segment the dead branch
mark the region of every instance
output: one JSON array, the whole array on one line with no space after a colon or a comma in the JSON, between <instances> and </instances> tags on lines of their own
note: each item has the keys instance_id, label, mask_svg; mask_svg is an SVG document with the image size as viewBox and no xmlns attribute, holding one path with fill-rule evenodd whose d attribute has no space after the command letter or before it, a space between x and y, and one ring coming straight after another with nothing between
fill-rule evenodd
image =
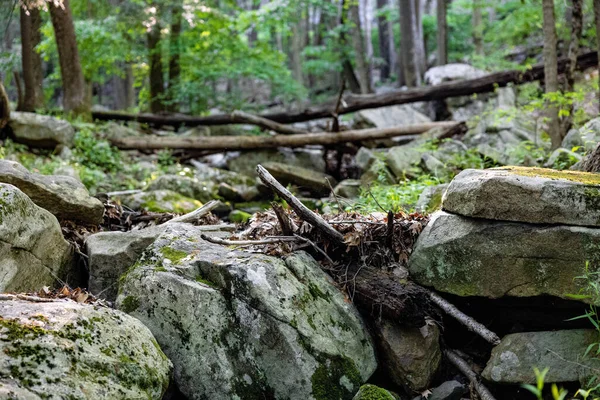
<instances>
[{"instance_id":1,"label":"dead branch","mask_svg":"<svg viewBox=\"0 0 600 400\"><path fill-rule=\"evenodd\" d=\"M293 236L296 229L294 226L293 222L289 217L281 205L275 202L272 202L271 205L275 213L282 230L283 235L288 236Z\"/></svg>"},{"instance_id":2,"label":"dead branch","mask_svg":"<svg viewBox=\"0 0 600 400\"><path fill-rule=\"evenodd\" d=\"M207 214L218 206L220 202L215 200L212 200L205 204L201 207L189 213L176 218L174 218L166 222L167 224L172 223L190 223L195 221L201 217Z\"/></svg>"},{"instance_id":3,"label":"dead branch","mask_svg":"<svg viewBox=\"0 0 600 400\"><path fill-rule=\"evenodd\" d=\"M284 134L306 134L307 131L296 128L278 123L272 120L268 119L241 111L234 111L231 115L233 121L243 123L255 125L265 129L273 131Z\"/></svg>"},{"instance_id":4,"label":"dead branch","mask_svg":"<svg viewBox=\"0 0 600 400\"><path fill-rule=\"evenodd\" d=\"M481 399L482 400L495 400L495 398L490 392L485 385L481 383L476 373L472 371L467 362L459 356L452 350L448 349L444 350L444 354L449 361L463 374L468 378L475 388Z\"/></svg>"},{"instance_id":5,"label":"dead branch","mask_svg":"<svg viewBox=\"0 0 600 400\"><path fill-rule=\"evenodd\" d=\"M295 211L300 218L309 223L326 235L330 239L339 244L344 244L344 239L343 235L332 227L322 218L310 210L277 181L265 168L260 165L258 165L256 169L259 177L263 183L276 193L289 204L291 208Z\"/></svg>"},{"instance_id":6,"label":"dead branch","mask_svg":"<svg viewBox=\"0 0 600 400\"><path fill-rule=\"evenodd\" d=\"M258 245L275 244L287 242L297 242L299 238L292 236L285 236L275 237L259 240L231 240L208 236L203 234L200 234L202 239L211 243L228 246L245 246Z\"/></svg>"},{"instance_id":7,"label":"dead branch","mask_svg":"<svg viewBox=\"0 0 600 400\"><path fill-rule=\"evenodd\" d=\"M428 291L429 296L433 303L435 304L445 312L454 318L471 331L475 333L493 345L498 345L500 342L498 335L488 329L482 324L462 312L453 305L435 293L426 289L423 289Z\"/></svg>"},{"instance_id":8,"label":"dead branch","mask_svg":"<svg viewBox=\"0 0 600 400\"><path fill-rule=\"evenodd\" d=\"M381 129L377 128L360 130L353 130L335 133L327 132L297 134L293 135L253 136L212 136L197 138L170 136L162 137L134 137L114 138L110 139L113 145L121 149L136 149L140 150L151 149L219 150L223 151L263 149L283 147L295 148L310 145L332 145L340 143L354 142L420 134L435 128L450 129L455 128L458 123L450 121L444 121Z\"/></svg>"}]
</instances>

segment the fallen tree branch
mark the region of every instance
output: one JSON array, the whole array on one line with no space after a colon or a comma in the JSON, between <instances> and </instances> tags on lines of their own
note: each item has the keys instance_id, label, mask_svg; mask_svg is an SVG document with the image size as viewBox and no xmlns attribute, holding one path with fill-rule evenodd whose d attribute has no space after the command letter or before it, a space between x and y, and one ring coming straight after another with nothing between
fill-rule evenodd
<instances>
[{"instance_id":1,"label":"fallen tree branch","mask_svg":"<svg viewBox=\"0 0 600 400\"><path fill-rule=\"evenodd\" d=\"M322 218L310 210L303 204L284 187L262 166L258 165L256 168L257 173L262 182L288 203L298 216L318 229L330 239L338 244L343 245L344 243L344 238L342 234L336 230Z\"/></svg>"},{"instance_id":2,"label":"fallen tree branch","mask_svg":"<svg viewBox=\"0 0 600 400\"><path fill-rule=\"evenodd\" d=\"M251 114L241 111L234 111L231 115L235 122L250 124L258 126L265 129L270 130L284 134L305 134L309 132L296 128L286 125L281 124L269 119L256 115Z\"/></svg>"},{"instance_id":3,"label":"fallen tree branch","mask_svg":"<svg viewBox=\"0 0 600 400\"><path fill-rule=\"evenodd\" d=\"M471 331L477 334L490 343L497 346L500 342L498 335L488 329L482 324L462 312L453 305L435 293L430 291L428 291L429 296L433 303L435 304L446 313L454 318Z\"/></svg>"},{"instance_id":4,"label":"fallen tree branch","mask_svg":"<svg viewBox=\"0 0 600 400\"><path fill-rule=\"evenodd\" d=\"M397 90L384 93L368 95L356 95L350 94L343 96L342 103L337 111L339 115L345 114L365 109L412 103L421 101L442 100L447 98L465 96L481 93L494 92L497 88L539 80L544 78L544 69L543 64L538 64L525 71L512 70L493 73L478 78L444 83L438 85L405 90ZM195 117L182 115L174 116L168 116L149 114L127 114L116 112L92 111L93 118L100 120L111 120L134 121L158 125L190 126L209 125L223 125L237 123L230 114L217 114L204 117ZM292 123L332 117L335 112L335 100L327 103L293 112L286 112L266 113L259 116L280 123ZM598 56L596 52L591 52L578 56L577 61L577 69L582 70L596 66L598 62ZM558 73L563 74L566 70L569 60L562 57L558 62Z\"/></svg>"},{"instance_id":5,"label":"fallen tree branch","mask_svg":"<svg viewBox=\"0 0 600 400\"><path fill-rule=\"evenodd\" d=\"M207 214L218 206L220 202L216 200L212 200L205 204L201 207L189 213L170 220L166 222L166 224L173 223L190 223L195 221L203 216Z\"/></svg>"},{"instance_id":6,"label":"fallen tree branch","mask_svg":"<svg viewBox=\"0 0 600 400\"><path fill-rule=\"evenodd\" d=\"M231 240L208 236L203 234L199 235L202 239L211 243L228 246L245 246L256 245L275 244L287 242L297 242L299 238L292 236L284 236L269 238L258 240Z\"/></svg>"},{"instance_id":7,"label":"fallen tree branch","mask_svg":"<svg viewBox=\"0 0 600 400\"><path fill-rule=\"evenodd\" d=\"M197 138L171 136L167 137L136 137L114 138L110 139L113 145L121 149L136 149L140 150L153 149L216 150L224 151L262 149L285 147L295 148L310 145L331 145L341 143L354 142L420 134L435 128L452 129L459 123L445 121L411 125L407 126L381 129L377 128L360 130L352 130L335 133L325 132L290 135L256 136L212 136Z\"/></svg>"},{"instance_id":8,"label":"fallen tree branch","mask_svg":"<svg viewBox=\"0 0 600 400\"><path fill-rule=\"evenodd\" d=\"M449 361L463 374L467 377L472 384L482 400L495 400L495 398L487 388L486 386L481 383L476 373L472 371L467 362L459 356L452 350L447 349L444 350L444 354Z\"/></svg>"}]
</instances>

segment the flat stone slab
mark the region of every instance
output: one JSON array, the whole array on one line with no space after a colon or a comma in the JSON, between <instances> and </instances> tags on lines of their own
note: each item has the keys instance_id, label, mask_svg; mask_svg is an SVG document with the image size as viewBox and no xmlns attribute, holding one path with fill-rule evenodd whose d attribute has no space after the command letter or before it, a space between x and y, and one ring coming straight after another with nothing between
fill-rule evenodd
<instances>
[{"instance_id":1,"label":"flat stone slab","mask_svg":"<svg viewBox=\"0 0 600 400\"><path fill-rule=\"evenodd\" d=\"M485 369L482 374L486 379L498 383L521 383L536 384L534 368L538 368L540 371L550 368L544 379L545 383L581 381L587 377L600 374L600 359L594 357L595 349L590 356L584 357L587 348L590 344L599 342L598 331L580 329L574 330L516 333L505 336L499 345L495 347Z\"/></svg>"},{"instance_id":2,"label":"flat stone slab","mask_svg":"<svg viewBox=\"0 0 600 400\"><path fill-rule=\"evenodd\" d=\"M543 224L561 224L587 226L600 226L600 175L575 171L558 171L549 169L518 167L504 167L484 170L466 170L457 175L450 184L444 197L442 207L446 211L465 216L498 220L525 222Z\"/></svg>"},{"instance_id":3,"label":"flat stone slab","mask_svg":"<svg viewBox=\"0 0 600 400\"><path fill-rule=\"evenodd\" d=\"M423 285L433 287L437 290L462 296L482 296L490 298L498 298L504 296L517 296L521 297L545 295L551 295L563 298L580 290L579 281L573 279L582 275L587 261L594 265L598 259L598 249L600 245L600 229L563 225L552 226L469 218L440 211L433 214L429 223L419 237L409 261L409 270L413 279Z\"/></svg>"},{"instance_id":4,"label":"flat stone slab","mask_svg":"<svg viewBox=\"0 0 600 400\"><path fill-rule=\"evenodd\" d=\"M13 139L17 142L26 144L32 146L49 148L53 148L59 145L72 146L75 132L71 124L67 121L44 115L26 112L17 112L13 111L10 116L9 125L12 131Z\"/></svg>"},{"instance_id":5,"label":"flat stone slab","mask_svg":"<svg viewBox=\"0 0 600 400\"><path fill-rule=\"evenodd\" d=\"M95 225L102 223L104 210L103 202L91 196L84 185L74 178L68 176L50 175L43 175L30 172L20 164L14 161L0 160L0 182L14 185L27 195L36 205L47 210L59 219L72 220Z\"/></svg>"}]
</instances>

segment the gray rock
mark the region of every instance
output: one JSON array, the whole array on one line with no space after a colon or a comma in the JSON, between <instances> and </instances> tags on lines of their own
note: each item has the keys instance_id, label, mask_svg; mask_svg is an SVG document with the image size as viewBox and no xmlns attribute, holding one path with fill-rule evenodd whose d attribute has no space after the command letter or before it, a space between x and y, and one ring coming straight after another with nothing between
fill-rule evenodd
<instances>
[{"instance_id":1,"label":"gray rock","mask_svg":"<svg viewBox=\"0 0 600 400\"><path fill-rule=\"evenodd\" d=\"M0 301L0 385L5 393L13 392L16 397L0 395L3 398L38 399L44 398L75 399L161 399L168 386L172 365L162 352L149 330L136 319L118 311L103 307L81 304L71 301L59 301L40 303L18 300Z\"/></svg>"},{"instance_id":2,"label":"gray rock","mask_svg":"<svg viewBox=\"0 0 600 400\"><path fill-rule=\"evenodd\" d=\"M59 219L72 220L90 224L99 224L103 221L104 206L98 199L91 197L83 184L74 178L66 176L49 176L32 173L17 162L4 160L0 160L0 182L14 185L22 191L37 205L49 211Z\"/></svg>"},{"instance_id":3,"label":"gray rock","mask_svg":"<svg viewBox=\"0 0 600 400\"><path fill-rule=\"evenodd\" d=\"M430 213L438 210L441 208L443 195L447 188L448 188L449 184L441 184L437 185L431 186L426 187L420 195L418 200L415 206L415 210L419 212L425 212Z\"/></svg>"},{"instance_id":4,"label":"gray rock","mask_svg":"<svg viewBox=\"0 0 600 400\"><path fill-rule=\"evenodd\" d=\"M420 170L419 165L423 151L420 149L421 143L415 142L400 146L396 146L389 149L387 155L386 162L393 174L399 178L403 178L407 175L412 175L417 174Z\"/></svg>"},{"instance_id":5,"label":"gray rock","mask_svg":"<svg viewBox=\"0 0 600 400\"><path fill-rule=\"evenodd\" d=\"M205 181L200 181L198 178L178 175L163 175L150 182L146 188L147 191L160 190L168 190L179 193L183 196L198 200L204 203L209 201L215 198L215 183L209 180Z\"/></svg>"},{"instance_id":6,"label":"gray rock","mask_svg":"<svg viewBox=\"0 0 600 400\"><path fill-rule=\"evenodd\" d=\"M361 386L359 390L352 400L395 400L399 399L399 398L387 390L371 384L366 384Z\"/></svg>"},{"instance_id":7,"label":"gray rock","mask_svg":"<svg viewBox=\"0 0 600 400\"><path fill-rule=\"evenodd\" d=\"M262 165L283 185L291 184L296 185L303 189L305 189L316 195L326 195L331 192L331 188L335 186L337 183L335 179L327 174L303 168L282 163L271 162L267 162Z\"/></svg>"},{"instance_id":8,"label":"gray rock","mask_svg":"<svg viewBox=\"0 0 600 400\"><path fill-rule=\"evenodd\" d=\"M325 164L322 150L294 150L281 148L276 150L261 150L241 153L236 157L228 160L227 165L230 170L236 172L252 177L256 177L256 166L259 164L263 165L267 162L273 162L284 163L291 166L304 168L319 172L325 172Z\"/></svg>"},{"instance_id":9,"label":"gray rock","mask_svg":"<svg viewBox=\"0 0 600 400\"><path fill-rule=\"evenodd\" d=\"M71 245L64 240L58 221L51 213L37 206L22 192L14 186L6 184L0 184L0 292L11 291L16 292L40 290L45 285L52 286L55 282L57 277L64 279L66 273L72 262L72 255L73 251Z\"/></svg>"},{"instance_id":10,"label":"gray rock","mask_svg":"<svg viewBox=\"0 0 600 400\"><path fill-rule=\"evenodd\" d=\"M355 161L357 165L362 171L366 171L372 164L377 158L377 150L373 149L370 149L366 147L360 147L360 148L355 156Z\"/></svg>"},{"instance_id":11,"label":"gray rock","mask_svg":"<svg viewBox=\"0 0 600 400\"><path fill-rule=\"evenodd\" d=\"M443 200L443 209L449 212L465 216L507 221L593 226L600 226L600 177L596 174L572 171L559 171L548 169L517 167L504 167L485 170L465 170L455 177L448 187Z\"/></svg>"},{"instance_id":12,"label":"gray rock","mask_svg":"<svg viewBox=\"0 0 600 400\"><path fill-rule=\"evenodd\" d=\"M568 330L518 333L506 335L498 346L493 349L491 357L482 374L486 379L496 383L521 383L536 384L536 379L533 368L537 368L541 371L550 368L544 379L544 383L582 381L591 375L597 375L597 371L600 366L600 359L593 356L583 357L589 345L598 342L598 334L596 330Z\"/></svg>"},{"instance_id":13,"label":"gray rock","mask_svg":"<svg viewBox=\"0 0 600 400\"><path fill-rule=\"evenodd\" d=\"M26 144L31 146L47 148L54 148L59 145L72 146L75 133L73 128L69 122L49 116L26 112L16 112L12 111L10 115L10 119L8 124L12 130L13 138L16 142Z\"/></svg>"},{"instance_id":14,"label":"gray rock","mask_svg":"<svg viewBox=\"0 0 600 400\"><path fill-rule=\"evenodd\" d=\"M441 354L439 342L439 328L434 324L427 324L420 328L403 327L388 321L381 321L377 327L377 338L380 350L379 354L382 359L382 365L387 374L396 385L404 386L414 391L423 391L429 387L441 364Z\"/></svg>"},{"instance_id":15,"label":"gray rock","mask_svg":"<svg viewBox=\"0 0 600 400\"><path fill-rule=\"evenodd\" d=\"M224 183L237 186L252 186L256 184L256 179L240 173L234 172L212 167L208 165L192 160L192 163L196 169L195 176L200 182L211 182L215 184Z\"/></svg>"},{"instance_id":16,"label":"gray rock","mask_svg":"<svg viewBox=\"0 0 600 400\"><path fill-rule=\"evenodd\" d=\"M356 113L355 118L354 128L368 128L372 127L379 128L387 128L408 125L431 122L430 118L414 109L411 105L396 105L392 106L362 110Z\"/></svg>"},{"instance_id":17,"label":"gray rock","mask_svg":"<svg viewBox=\"0 0 600 400\"><path fill-rule=\"evenodd\" d=\"M169 190L150 190L152 191L141 192L122 197L122 203L135 210L145 210L153 212L167 212L183 214L188 213L202 206L202 203L197 200L184 196L176 192Z\"/></svg>"},{"instance_id":18,"label":"gray rock","mask_svg":"<svg viewBox=\"0 0 600 400\"><path fill-rule=\"evenodd\" d=\"M136 137L144 135L139 129L132 128L128 126L111 121L109 121L103 126L103 130L104 134L107 138L115 138Z\"/></svg>"},{"instance_id":19,"label":"gray rock","mask_svg":"<svg viewBox=\"0 0 600 400\"><path fill-rule=\"evenodd\" d=\"M588 121L584 126L579 129L571 129L563 140L561 147L568 149L571 149L575 147L582 147L586 152L594 149L598 142L600 142L600 117Z\"/></svg>"},{"instance_id":20,"label":"gray rock","mask_svg":"<svg viewBox=\"0 0 600 400\"><path fill-rule=\"evenodd\" d=\"M462 296L482 296L492 298L507 296L537 296L546 294L568 299L568 294L578 293L581 287L579 281L574 278L582 275L587 261L597 259L597 249L600 244L600 229L561 225L552 226L469 218L442 212L433 214L428 224L419 237L409 261L410 276L421 285L433 287L437 290Z\"/></svg>"},{"instance_id":21,"label":"gray rock","mask_svg":"<svg viewBox=\"0 0 600 400\"><path fill-rule=\"evenodd\" d=\"M350 398L375 370L376 362L370 339L357 313L311 257L303 253L292 255L284 261L270 256L232 250L200 240L197 228L182 224L173 224L145 251L143 256L122 280L117 306L138 318L151 330L174 365L174 376L180 390L188 399L261 397L267 394L273 398L318 399L326 395L335 398Z\"/></svg>"},{"instance_id":22,"label":"gray rock","mask_svg":"<svg viewBox=\"0 0 600 400\"><path fill-rule=\"evenodd\" d=\"M421 154L421 163L424 170L433 176L440 179L444 179L450 175L450 172L446 166L446 164L434 156L428 153Z\"/></svg>"},{"instance_id":23,"label":"gray rock","mask_svg":"<svg viewBox=\"0 0 600 400\"><path fill-rule=\"evenodd\" d=\"M552 168L561 170L568 169L574 165L578 162L582 160L582 155L566 149L564 148L558 148L552 152L548 159L544 165L544 167L548 168Z\"/></svg>"},{"instance_id":24,"label":"gray rock","mask_svg":"<svg viewBox=\"0 0 600 400\"><path fill-rule=\"evenodd\" d=\"M437 85L446 82L459 80L472 79L480 77L486 74L485 72L474 67L468 64L456 63L452 63L439 66L433 67L426 71L424 78L425 82L429 85Z\"/></svg>"},{"instance_id":25,"label":"gray rock","mask_svg":"<svg viewBox=\"0 0 600 400\"><path fill-rule=\"evenodd\" d=\"M412 399L414 400L459 400L463 398L463 395L466 395L469 391L467 387L463 384L457 381L447 381L443 383L439 386L431 390L427 397L422 396L418 396Z\"/></svg>"},{"instance_id":26,"label":"gray rock","mask_svg":"<svg viewBox=\"0 0 600 400\"><path fill-rule=\"evenodd\" d=\"M351 179L347 179L340 182L334 189L334 193L339 196L350 199L359 197L362 185L360 180Z\"/></svg>"}]
</instances>

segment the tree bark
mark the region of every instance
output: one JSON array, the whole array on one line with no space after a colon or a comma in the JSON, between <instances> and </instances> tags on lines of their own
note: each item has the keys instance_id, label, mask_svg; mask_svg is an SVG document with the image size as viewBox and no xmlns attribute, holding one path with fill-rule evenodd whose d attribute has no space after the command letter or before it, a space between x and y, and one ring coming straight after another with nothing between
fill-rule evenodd
<instances>
[{"instance_id":1,"label":"tree bark","mask_svg":"<svg viewBox=\"0 0 600 400\"><path fill-rule=\"evenodd\" d=\"M3 85L0 80L0 131L6 126L10 118L10 107L9 100Z\"/></svg>"},{"instance_id":2,"label":"tree bark","mask_svg":"<svg viewBox=\"0 0 600 400\"><path fill-rule=\"evenodd\" d=\"M150 109L152 113L159 113L165 111L164 102L165 90L164 83L164 79L160 41L161 37L161 28L157 18L156 22L147 33L147 44L149 56L150 73L149 77L150 95Z\"/></svg>"},{"instance_id":3,"label":"tree bark","mask_svg":"<svg viewBox=\"0 0 600 400\"><path fill-rule=\"evenodd\" d=\"M447 5L446 0L437 0L437 65L444 65L448 63L447 46L447 19L446 15L447 11Z\"/></svg>"},{"instance_id":4,"label":"tree bark","mask_svg":"<svg viewBox=\"0 0 600 400\"><path fill-rule=\"evenodd\" d=\"M552 0L543 0L543 22L544 44L544 64L545 86L545 94L558 93L557 49L556 48L557 38L555 24L554 4ZM559 128L558 113L558 107L550 102L547 102L548 131L551 141L553 150L561 146L562 136Z\"/></svg>"},{"instance_id":5,"label":"tree bark","mask_svg":"<svg viewBox=\"0 0 600 400\"><path fill-rule=\"evenodd\" d=\"M566 83L565 88L565 92L574 92L574 82L577 63L577 58L579 51L579 44L582 32L583 18L583 0L571 0L571 34L568 52L569 65L565 74L565 79ZM563 118L560 124L561 137L564 138L572 125L573 119L572 113L573 109L573 105L569 105L569 115L564 117Z\"/></svg>"},{"instance_id":6,"label":"tree bark","mask_svg":"<svg viewBox=\"0 0 600 400\"><path fill-rule=\"evenodd\" d=\"M483 37L483 28L482 5L481 0L473 0L473 12L472 16L473 34L473 41L476 55L480 56L484 56Z\"/></svg>"},{"instance_id":7,"label":"tree bark","mask_svg":"<svg viewBox=\"0 0 600 400\"><path fill-rule=\"evenodd\" d=\"M177 3L172 6L171 37L170 35L169 50L170 55L169 62L169 69L168 82L170 103L168 109L173 112L177 112L179 108L175 101L175 92L178 88L180 81L180 74L181 70L180 65L181 41L180 37L182 25L182 3Z\"/></svg>"},{"instance_id":8,"label":"tree bark","mask_svg":"<svg viewBox=\"0 0 600 400\"><path fill-rule=\"evenodd\" d=\"M359 8L358 5L351 5L348 11L351 23L352 23L351 30L352 43L354 48L356 68L358 72L359 78L360 93L365 94L372 93L372 89L370 72L366 54L366 50L359 12Z\"/></svg>"},{"instance_id":9,"label":"tree bark","mask_svg":"<svg viewBox=\"0 0 600 400\"><path fill-rule=\"evenodd\" d=\"M125 76L124 80L125 90L125 104L126 108L131 108L135 107L136 103L136 98L134 85L134 81L133 68L131 63L127 62L125 65Z\"/></svg>"},{"instance_id":10,"label":"tree bark","mask_svg":"<svg viewBox=\"0 0 600 400\"><path fill-rule=\"evenodd\" d=\"M420 134L434 128L455 129L458 123L445 121L382 129L375 128L362 130L346 131L336 133L326 132L290 135L260 136L212 136L200 138L170 137L137 137L115 138L111 139L112 144L121 149L172 149L220 151L265 149L283 147L302 147L308 145L332 145L340 143L356 142L402 136Z\"/></svg>"},{"instance_id":11,"label":"tree bark","mask_svg":"<svg viewBox=\"0 0 600 400\"><path fill-rule=\"evenodd\" d=\"M448 82L433 86L368 95L361 95L345 94L337 112L340 115L354 112L359 110L425 101L438 100L454 97L469 96L475 94L493 92L499 87L504 87L510 84L519 84L544 79L544 65L537 65L526 71L514 70L489 74L475 79ZM236 123L230 114L217 114L204 117L196 117L180 115L176 116L163 116L148 114L130 114L111 112L93 112L94 118L101 120L112 120L133 121L158 125L184 125L188 126L211 125L220 125ZM295 111L270 113L262 114L261 117L282 123L293 123L307 121L322 118L331 118L336 112L337 99L327 103ZM578 57L578 69L582 70L598 66L598 52L589 52ZM560 60L558 66L558 73L565 73L569 61L565 58Z\"/></svg>"},{"instance_id":12,"label":"tree bark","mask_svg":"<svg viewBox=\"0 0 600 400\"><path fill-rule=\"evenodd\" d=\"M20 22L22 53L22 66L25 91L25 95L19 111L33 112L37 109L44 108L43 78L42 61L40 54L34 49L41 41L41 34L40 30L42 21L39 8L32 8L27 11L22 7L20 9Z\"/></svg>"},{"instance_id":13,"label":"tree bark","mask_svg":"<svg viewBox=\"0 0 600 400\"><path fill-rule=\"evenodd\" d=\"M391 63L390 44L390 32L386 16L380 14L377 19L378 31L378 40L380 57L383 61L380 67L380 78L382 82L389 79L391 71L392 61ZM381 12L388 4L388 0L377 0L377 9Z\"/></svg>"},{"instance_id":14,"label":"tree bark","mask_svg":"<svg viewBox=\"0 0 600 400\"><path fill-rule=\"evenodd\" d=\"M403 69L405 83L409 88L421 85L421 72L419 68L419 56L417 46L418 31L416 27L416 22L417 12L415 8L415 0L400 0L400 19L401 37L400 46L401 62Z\"/></svg>"},{"instance_id":15,"label":"tree bark","mask_svg":"<svg viewBox=\"0 0 600 400\"><path fill-rule=\"evenodd\" d=\"M57 7L52 3L48 4L51 19L54 30L58 52L63 91L63 107L66 112L75 115L88 116L90 112L90 105L87 101L86 96L86 87L78 52L75 31L70 7L69 0L63 0L62 5Z\"/></svg>"},{"instance_id":16,"label":"tree bark","mask_svg":"<svg viewBox=\"0 0 600 400\"><path fill-rule=\"evenodd\" d=\"M600 0L593 0L594 16L596 31L596 41L598 60L598 77L599 91L597 95L599 109L600 111Z\"/></svg>"}]
</instances>

